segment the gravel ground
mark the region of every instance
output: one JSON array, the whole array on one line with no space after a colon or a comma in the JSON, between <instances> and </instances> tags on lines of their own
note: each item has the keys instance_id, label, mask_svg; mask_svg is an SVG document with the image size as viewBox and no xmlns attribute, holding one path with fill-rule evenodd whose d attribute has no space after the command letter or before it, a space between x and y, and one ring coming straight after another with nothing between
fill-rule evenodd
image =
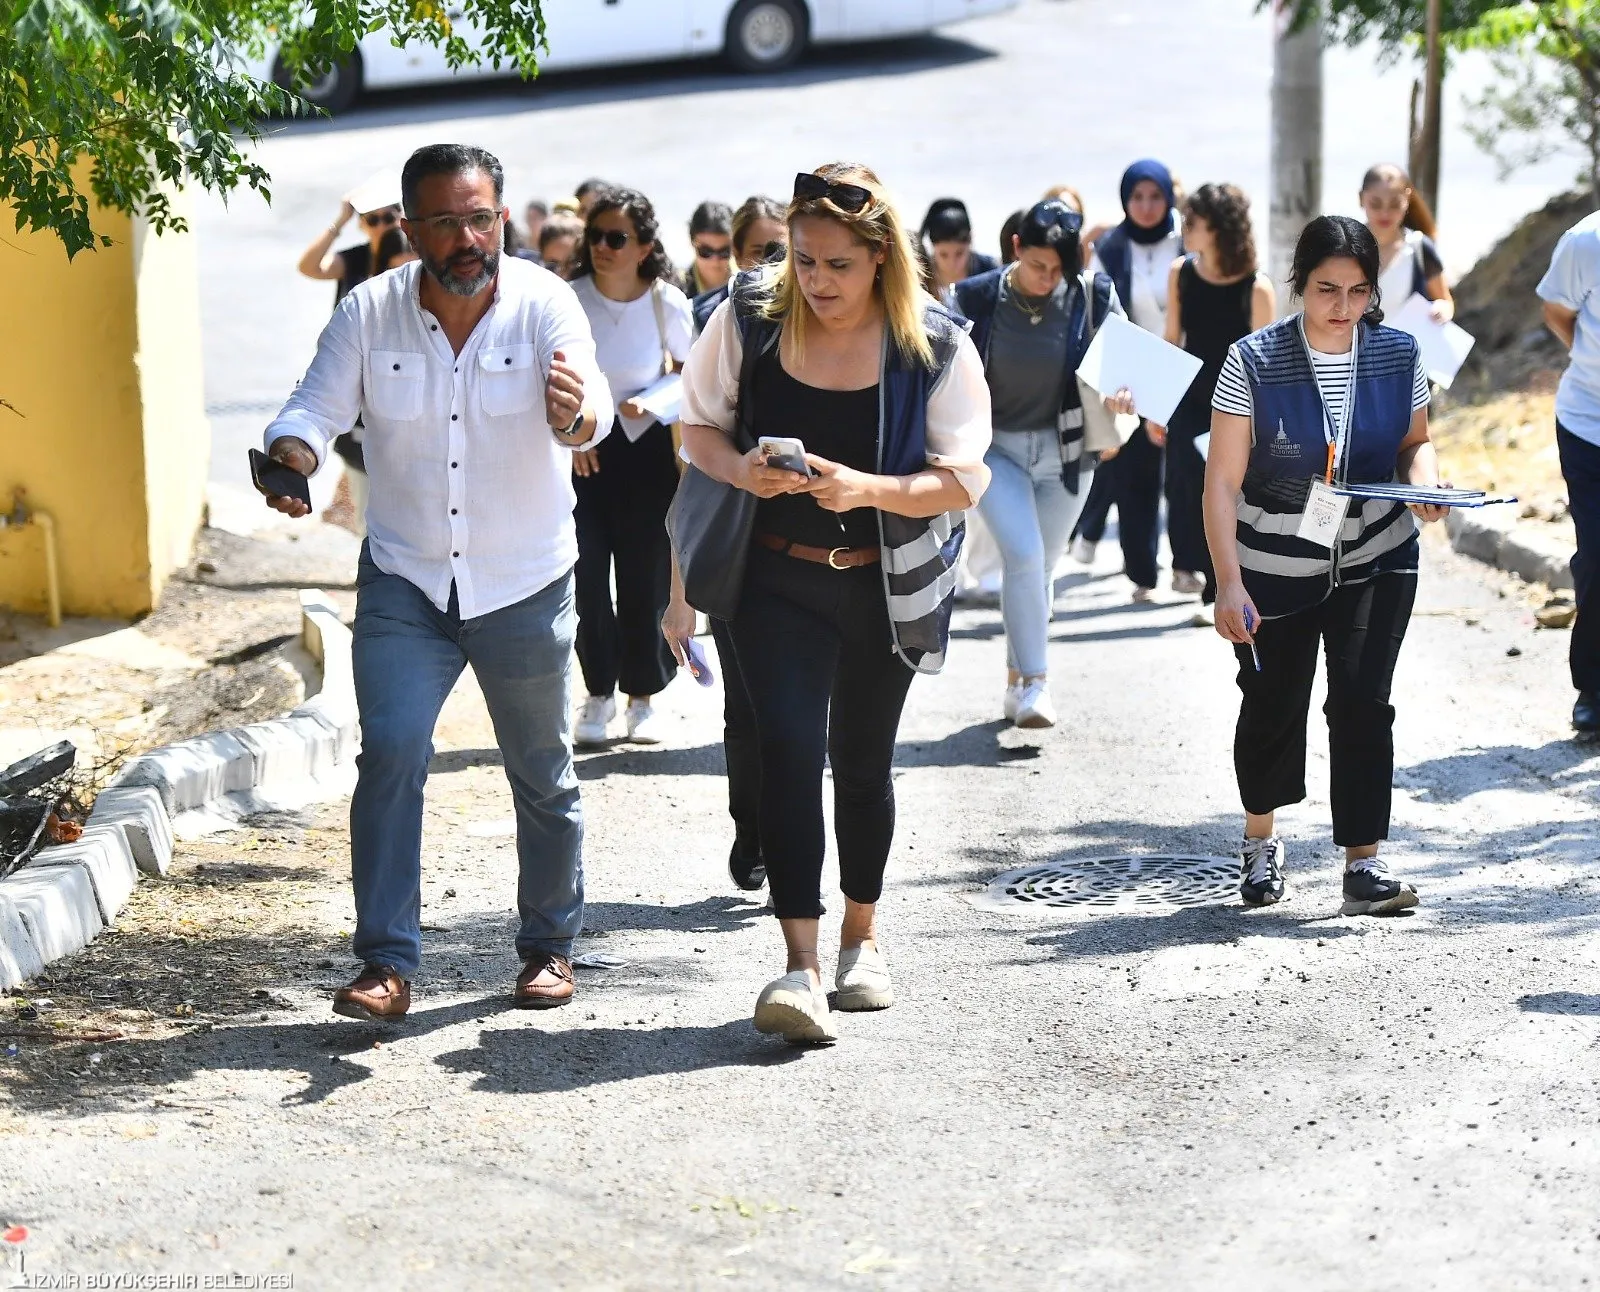
<instances>
[{"instance_id":1,"label":"gravel ground","mask_svg":"<svg viewBox=\"0 0 1600 1292\"><path fill-rule=\"evenodd\" d=\"M996 719L1003 646L994 610L962 610L950 670L914 686L899 755L900 829L882 910L900 1002L887 1013L843 1016L836 1048L796 1051L752 1031L753 995L781 967L777 929L727 883L717 699L681 681L668 692L670 744L586 755L588 930L580 949L627 963L581 973L578 1000L550 1015L509 1011L514 863L508 792L476 689L458 687L442 721L427 807L424 968L412 1017L394 1029L334 1019L326 996L348 971L343 807L317 808L186 846L166 881L142 883L115 932L35 985L40 1017L3 1028L20 1050L4 1067L0 1222L27 1225L30 1271L280 1272L303 1288L566 1287L1562 1288L1590 1286L1600 1270L1600 865L1595 806L1600 752L1567 739L1566 634L1537 631L1518 587L1430 543L1421 608L1400 666L1395 859L1424 894L1415 914L1386 920L1341 919L1321 755L1314 755L1311 802L1282 814L1291 849L1291 897L1283 906L998 913L970 900L993 875L1014 866L1131 850L1227 855L1239 830L1228 752L1235 703L1228 653L1182 603L1133 608L1108 565L1074 578L1059 604L1052 654L1063 725L1035 750L1005 748Z\"/></svg>"}]
</instances>

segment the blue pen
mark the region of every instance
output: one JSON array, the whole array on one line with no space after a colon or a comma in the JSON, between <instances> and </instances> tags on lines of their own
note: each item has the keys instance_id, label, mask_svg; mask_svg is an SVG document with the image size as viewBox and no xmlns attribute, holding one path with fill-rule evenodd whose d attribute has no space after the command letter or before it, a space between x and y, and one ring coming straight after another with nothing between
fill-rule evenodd
<instances>
[{"instance_id":1,"label":"blue pen","mask_svg":"<svg viewBox=\"0 0 1600 1292\"><path fill-rule=\"evenodd\" d=\"M1243 611L1244 624L1247 632L1254 634L1256 626L1251 608L1247 605ZM1259 673L1261 669L1261 664L1256 646L1253 640L1249 643L1255 670Z\"/></svg>"}]
</instances>

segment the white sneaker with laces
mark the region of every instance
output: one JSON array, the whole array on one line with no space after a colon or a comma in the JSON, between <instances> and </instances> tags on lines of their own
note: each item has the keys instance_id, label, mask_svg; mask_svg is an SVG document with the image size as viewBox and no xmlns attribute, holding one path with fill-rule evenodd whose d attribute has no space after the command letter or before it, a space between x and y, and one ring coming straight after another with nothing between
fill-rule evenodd
<instances>
[{"instance_id":1,"label":"white sneaker with laces","mask_svg":"<svg viewBox=\"0 0 1600 1292\"><path fill-rule=\"evenodd\" d=\"M1024 684L1020 679L1013 683L1008 683L1003 698L1003 717L1010 722L1015 720L1021 700Z\"/></svg>"},{"instance_id":2,"label":"white sneaker with laces","mask_svg":"<svg viewBox=\"0 0 1600 1292\"><path fill-rule=\"evenodd\" d=\"M646 744L660 744L661 738L657 716L648 698L636 697L629 700L626 712L626 724L629 740L635 743Z\"/></svg>"},{"instance_id":3,"label":"white sneaker with laces","mask_svg":"<svg viewBox=\"0 0 1600 1292\"><path fill-rule=\"evenodd\" d=\"M780 1035L791 1044L832 1044L837 1038L826 995L819 982L814 981L810 971L803 969L788 973L768 984L758 996L753 1019L756 1029L763 1033Z\"/></svg>"},{"instance_id":4,"label":"white sneaker with laces","mask_svg":"<svg viewBox=\"0 0 1600 1292\"><path fill-rule=\"evenodd\" d=\"M892 983L884 958L875 945L864 944L854 949L841 949L835 983L837 993L837 1008L843 1011L882 1010L895 1003Z\"/></svg>"},{"instance_id":5,"label":"white sneaker with laces","mask_svg":"<svg viewBox=\"0 0 1600 1292\"><path fill-rule=\"evenodd\" d=\"M607 728L618 712L614 696L590 696L586 698L574 727L574 744L581 746L604 745L608 739Z\"/></svg>"},{"instance_id":6,"label":"white sneaker with laces","mask_svg":"<svg viewBox=\"0 0 1600 1292\"><path fill-rule=\"evenodd\" d=\"M1013 721L1018 728L1038 729L1054 727L1057 722L1057 713L1049 692L1046 678L1024 679Z\"/></svg>"},{"instance_id":7,"label":"white sneaker with laces","mask_svg":"<svg viewBox=\"0 0 1600 1292\"><path fill-rule=\"evenodd\" d=\"M1082 565L1093 565L1097 545L1081 537L1072 540L1069 546L1069 554L1072 560Z\"/></svg>"}]
</instances>

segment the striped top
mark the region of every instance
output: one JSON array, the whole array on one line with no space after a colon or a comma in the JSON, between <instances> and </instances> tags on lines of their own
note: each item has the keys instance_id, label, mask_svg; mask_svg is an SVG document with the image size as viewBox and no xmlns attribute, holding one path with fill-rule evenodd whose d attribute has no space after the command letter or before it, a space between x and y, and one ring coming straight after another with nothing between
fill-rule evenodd
<instances>
[{"instance_id":1,"label":"striped top","mask_svg":"<svg viewBox=\"0 0 1600 1292\"><path fill-rule=\"evenodd\" d=\"M1318 386L1336 428L1340 424L1349 387L1349 373L1353 350L1340 354L1330 354L1308 347ZM1253 417L1253 405L1242 359L1236 344L1229 349L1211 404L1215 410L1248 418ZM1431 399L1431 388L1419 354L1413 381L1412 411L1428 406Z\"/></svg>"}]
</instances>

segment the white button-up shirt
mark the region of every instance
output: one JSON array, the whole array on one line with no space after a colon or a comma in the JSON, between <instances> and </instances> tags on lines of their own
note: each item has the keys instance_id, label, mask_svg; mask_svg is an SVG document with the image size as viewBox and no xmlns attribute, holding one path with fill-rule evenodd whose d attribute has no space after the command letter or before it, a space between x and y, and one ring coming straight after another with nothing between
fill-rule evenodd
<instances>
[{"instance_id":1,"label":"white button-up shirt","mask_svg":"<svg viewBox=\"0 0 1600 1292\"><path fill-rule=\"evenodd\" d=\"M317 352L303 380L265 432L265 445L290 435L307 443L322 467L331 440L362 418L363 451L370 482L367 522L370 557L382 571L408 579L444 611L454 582L461 618L478 617L525 599L569 572L577 558L570 448L557 442L545 416L545 389L553 353L559 351L582 376L585 403L599 418L588 448L610 431L614 418L612 397L595 361L594 343L586 316L569 284L541 267L506 255L501 261L494 301L457 356L436 318L420 304L421 263L414 262L364 282L343 298L319 339Z\"/></svg>"}]
</instances>

